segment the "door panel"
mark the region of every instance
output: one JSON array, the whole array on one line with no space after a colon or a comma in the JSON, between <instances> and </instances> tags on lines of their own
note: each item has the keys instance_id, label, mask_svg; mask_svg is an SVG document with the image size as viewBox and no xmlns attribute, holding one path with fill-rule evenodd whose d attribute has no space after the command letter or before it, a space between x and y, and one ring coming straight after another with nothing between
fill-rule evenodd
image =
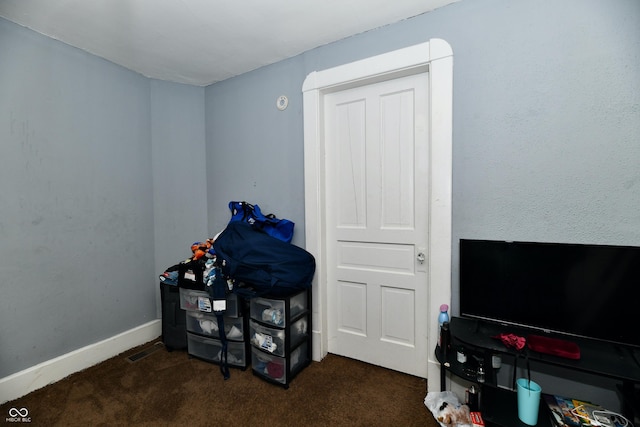
<instances>
[{"instance_id":1,"label":"door panel","mask_svg":"<svg viewBox=\"0 0 640 427\"><path fill-rule=\"evenodd\" d=\"M416 93L412 90L406 90L401 92L387 95L380 97L381 151L381 210L381 228L396 228L413 229L414 221L414 175L413 152L414 148L413 103L413 97Z\"/></svg>"},{"instance_id":2,"label":"door panel","mask_svg":"<svg viewBox=\"0 0 640 427\"><path fill-rule=\"evenodd\" d=\"M367 287L365 283L360 283L341 281L338 288L338 299L337 303L339 308L338 312L339 316L337 324L340 332L348 334L358 335L363 337L367 337L367 324L366 320L367 316L366 306L367 296L366 298Z\"/></svg>"},{"instance_id":3,"label":"door panel","mask_svg":"<svg viewBox=\"0 0 640 427\"><path fill-rule=\"evenodd\" d=\"M396 273L404 273L410 275L414 274L413 245L408 245L368 242L337 241L338 269L352 269ZM344 276L348 273L343 272Z\"/></svg>"},{"instance_id":4,"label":"door panel","mask_svg":"<svg viewBox=\"0 0 640 427\"><path fill-rule=\"evenodd\" d=\"M415 309L414 305L415 297L414 290L404 289L396 287L381 286L381 301L383 317L382 316L381 340L401 345L415 346L415 327L414 323Z\"/></svg>"},{"instance_id":5,"label":"door panel","mask_svg":"<svg viewBox=\"0 0 640 427\"><path fill-rule=\"evenodd\" d=\"M367 220L366 215L366 137L365 120L366 104L364 100L357 99L336 106L335 116L337 129L336 134L335 146L337 158L337 180L341 185L341 191L337 193L339 210L337 212L337 227L365 228Z\"/></svg>"}]
</instances>

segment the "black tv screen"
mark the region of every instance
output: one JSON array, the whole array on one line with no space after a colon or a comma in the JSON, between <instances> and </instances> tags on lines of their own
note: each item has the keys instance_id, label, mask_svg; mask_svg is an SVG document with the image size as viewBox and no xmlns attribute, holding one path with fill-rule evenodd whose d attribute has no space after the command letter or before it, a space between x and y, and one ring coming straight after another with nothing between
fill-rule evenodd
<instances>
[{"instance_id":1,"label":"black tv screen","mask_svg":"<svg viewBox=\"0 0 640 427\"><path fill-rule=\"evenodd\" d=\"M640 331L638 291L640 287L640 247L555 243L540 243L460 239L460 312L461 316L527 327L541 331L590 338L640 347Z\"/></svg>"}]
</instances>

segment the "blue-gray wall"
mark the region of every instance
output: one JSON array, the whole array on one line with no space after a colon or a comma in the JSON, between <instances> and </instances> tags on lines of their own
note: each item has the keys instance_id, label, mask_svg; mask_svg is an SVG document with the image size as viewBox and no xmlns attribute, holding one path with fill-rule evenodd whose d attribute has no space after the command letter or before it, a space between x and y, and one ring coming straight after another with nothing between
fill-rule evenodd
<instances>
[{"instance_id":1,"label":"blue-gray wall","mask_svg":"<svg viewBox=\"0 0 640 427\"><path fill-rule=\"evenodd\" d=\"M208 195L209 229L214 233L224 228L230 217L228 202L234 200L258 204L265 214L272 213L295 222L293 243L303 247L304 241L304 186L301 87L306 74L305 69L294 60L279 63L206 88L207 189ZM290 98L287 110L279 111L276 107L276 100L282 93Z\"/></svg>"},{"instance_id":2,"label":"blue-gray wall","mask_svg":"<svg viewBox=\"0 0 640 427\"><path fill-rule=\"evenodd\" d=\"M453 313L458 311L458 239L475 238L640 245L640 3L636 0L464 0L432 12L309 51L290 59L208 87L206 91L209 229L224 227L227 201L234 197L254 201L295 221L299 234L304 229L303 192L303 122L301 85L308 73L437 38L447 40L454 52L453 137ZM557 383L552 377L568 373L542 372L538 376L546 390L575 395L576 390L604 404L618 405L610 383L600 377L579 376L576 383ZM275 100L281 94L289 96L289 107L283 112L276 111Z\"/></svg>"},{"instance_id":3,"label":"blue-gray wall","mask_svg":"<svg viewBox=\"0 0 640 427\"><path fill-rule=\"evenodd\" d=\"M178 262L188 258L191 254L190 245L196 241L201 241L211 236L207 231L207 203L204 110L204 88L153 80L151 84L151 108L154 198L153 205L154 224L155 272L159 273ZM159 294L158 295L158 318L161 318Z\"/></svg>"},{"instance_id":4,"label":"blue-gray wall","mask_svg":"<svg viewBox=\"0 0 640 427\"><path fill-rule=\"evenodd\" d=\"M166 267L188 257L192 241L206 238L206 190L204 154L204 89L152 80L0 18L0 293L0 378L112 336L158 318L158 275Z\"/></svg>"}]
</instances>

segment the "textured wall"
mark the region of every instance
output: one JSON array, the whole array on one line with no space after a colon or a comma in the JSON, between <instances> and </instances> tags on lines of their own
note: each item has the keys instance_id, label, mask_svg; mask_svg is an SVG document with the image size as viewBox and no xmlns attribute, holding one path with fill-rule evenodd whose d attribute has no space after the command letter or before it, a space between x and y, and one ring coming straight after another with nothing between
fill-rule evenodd
<instances>
[{"instance_id":1,"label":"textured wall","mask_svg":"<svg viewBox=\"0 0 640 427\"><path fill-rule=\"evenodd\" d=\"M272 213L296 222L293 244L303 245L304 228L303 156L301 86L305 75L294 65L294 73L288 61L264 69L262 73L250 73L231 80L225 84L206 87L207 189L208 195L209 230L212 235L224 228L231 217L227 202L234 200L258 204L265 214ZM290 96L289 107L283 111L276 110L276 99L280 95Z\"/></svg>"},{"instance_id":2,"label":"textured wall","mask_svg":"<svg viewBox=\"0 0 640 427\"><path fill-rule=\"evenodd\" d=\"M0 286L3 296L0 300L0 378L137 326L156 318L155 283L153 279L153 215L149 91L149 79L0 19L0 207Z\"/></svg>"},{"instance_id":3,"label":"textured wall","mask_svg":"<svg viewBox=\"0 0 640 427\"><path fill-rule=\"evenodd\" d=\"M191 256L190 246L193 242L206 239L209 235L207 231L207 205L204 112L204 88L167 82L151 80L151 117L153 164L153 202L155 257L155 277L169 267ZM158 286L158 310L160 303ZM157 317L161 317L160 310Z\"/></svg>"},{"instance_id":4,"label":"textured wall","mask_svg":"<svg viewBox=\"0 0 640 427\"><path fill-rule=\"evenodd\" d=\"M454 44L456 68L454 110L454 269L457 265L457 238L479 238L512 240L640 245L640 143L640 25L640 3L633 1L587 1L583 2L509 2L489 14L476 10L467 25L467 31L475 36L473 44ZM457 284L457 270L453 272Z\"/></svg>"}]
</instances>

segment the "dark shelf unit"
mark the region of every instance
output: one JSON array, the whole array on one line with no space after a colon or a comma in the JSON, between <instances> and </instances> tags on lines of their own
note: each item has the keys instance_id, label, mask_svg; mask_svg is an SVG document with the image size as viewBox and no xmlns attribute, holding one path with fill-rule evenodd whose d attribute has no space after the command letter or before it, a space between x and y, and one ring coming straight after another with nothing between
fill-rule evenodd
<instances>
[{"instance_id":1,"label":"dark shelf unit","mask_svg":"<svg viewBox=\"0 0 640 427\"><path fill-rule=\"evenodd\" d=\"M625 383L621 385L617 385L617 393L622 403L623 414L636 426L640 425L640 384Z\"/></svg>"},{"instance_id":2,"label":"dark shelf unit","mask_svg":"<svg viewBox=\"0 0 640 427\"><path fill-rule=\"evenodd\" d=\"M252 298L250 302L250 322L249 326L251 349L251 361L253 374L267 381L287 389L292 379L311 362L311 289L307 289L288 296L264 296Z\"/></svg>"},{"instance_id":3,"label":"dark shelf unit","mask_svg":"<svg viewBox=\"0 0 640 427\"><path fill-rule=\"evenodd\" d=\"M459 342L455 341L455 345L450 354L443 356L441 347L436 347L436 359L441 362L441 389L445 391L445 372L448 371L461 378L478 385L480 398L479 407L487 427L531 427L520 421L517 415L517 393L497 386L497 371L491 367L491 357L493 352L488 352L482 349L473 349L465 346L467 362L463 364L457 361L456 357L455 346L459 346ZM541 399L537 427L552 427L548 410ZM477 377L478 360L481 360L485 369L485 382L478 382Z\"/></svg>"},{"instance_id":4,"label":"dark shelf unit","mask_svg":"<svg viewBox=\"0 0 640 427\"><path fill-rule=\"evenodd\" d=\"M502 342L494 337L502 333L510 333L525 337L531 333L537 333L525 329L500 325L479 320L453 317L450 324L452 342L450 351L444 353L440 347L436 347L436 358L441 362L441 389L445 389L445 374L447 370L459 377L471 382L477 382L477 362L482 361L485 372L485 381L480 384L480 408L488 426L498 426L502 427L527 426L517 418L517 394L513 391L498 387L496 371L491 367L491 356L496 355L512 358L514 362L514 370L517 363L524 363L521 353L505 346ZM528 356L529 361L533 366L537 363L552 365L566 369L580 371L612 378L621 382L618 389L625 417L632 420L640 414L640 402L638 386L640 382L640 367L635 349L588 339L576 338L571 340L580 346L581 358L576 360L529 351ZM551 426L548 410L541 400L541 404L537 426ZM462 364L457 361L455 350L463 346L467 354L467 363ZM516 389L512 383L511 388Z\"/></svg>"}]
</instances>

